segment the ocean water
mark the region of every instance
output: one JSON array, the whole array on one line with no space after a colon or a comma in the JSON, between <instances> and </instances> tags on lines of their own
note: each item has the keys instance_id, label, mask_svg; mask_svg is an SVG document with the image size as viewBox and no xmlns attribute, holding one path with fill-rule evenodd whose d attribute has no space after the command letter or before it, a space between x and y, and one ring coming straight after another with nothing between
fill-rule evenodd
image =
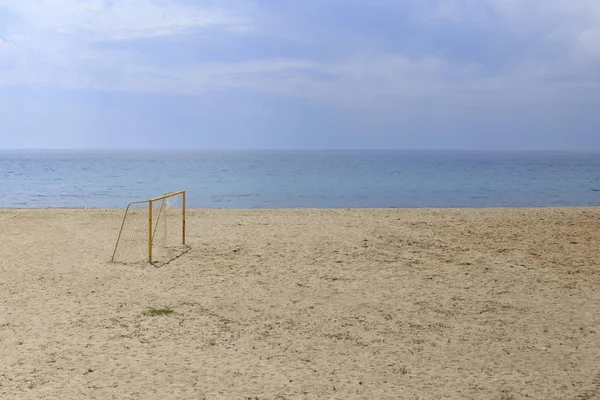
<instances>
[{"instance_id":1,"label":"ocean water","mask_svg":"<svg viewBox=\"0 0 600 400\"><path fill-rule=\"evenodd\" d=\"M450 207L596 206L600 204L600 153L532 152L408 151L145 151L16 151L0 150L0 207L56 207L123 208L131 201L146 199L172 191L187 190L189 207L223 208L261 208Z\"/></svg>"}]
</instances>

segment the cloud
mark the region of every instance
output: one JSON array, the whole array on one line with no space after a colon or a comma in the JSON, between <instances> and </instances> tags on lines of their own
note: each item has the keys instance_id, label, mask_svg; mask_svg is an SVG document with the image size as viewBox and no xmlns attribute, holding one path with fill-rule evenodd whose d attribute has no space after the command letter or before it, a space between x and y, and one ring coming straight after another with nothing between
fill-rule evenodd
<instances>
[{"instance_id":1,"label":"cloud","mask_svg":"<svg viewBox=\"0 0 600 400\"><path fill-rule=\"evenodd\" d=\"M486 27L496 31L506 37L513 39L512 35L519 35L523 39L534 37L537 41L534 45L543 46L555 46L560 48L566 53L572 53L588 52L591 39L600 33L600 2L593 0L576 0L572 1L554 0L434 0L430 9L425 15L424 21L434 24L447 24L464 27Z\"/></svg>"},{"instance_id":2,"label":"cloud","mask_svg":"<svg viewBox=\"0 0 600 400\"><path fill-rule=\"evenodd\" d=\"M218 29L239 33L251 29L249 22L227 10L206 3L198 4L164 0L0 0L0 38L2 45L2 64L15 66L12 76L15 84L42 83L45 75L60 87L74 70L86 75L102 70L102 66L115 66L124 59L133 60L131 56L110 49L110 43L177 36L208 29ZM91 60L101 62L99 66L89 65ZM1 81L6 84L10 77L6 76ZM116 69L111 73L120 74L120 70ZM60 75L63 70L67 76Z\"/></svg>"},{"instance_id":3,"label":"cloud","mask_svg":"<svg viewBox=\"0 0 600 400\"><path fill-rule=\"evenodd\" d=\"M182 3L164 0L48 0L44 1L40 0L0 0L0 9L4 8L19 17L21 28L35 35L40 34L61 35L88 41L128 40L140 38L165 36L179 34L191 29L214 27L236 30L249 30L249 22L221 8Z\"/></svg>"},{"instance_id":4,"label":"cloud","mask_svg":"<svg viewBox=\"0 0 600 400\"><path fill-rule=\"evenodd\" d=\"M180 36L208 29L228 31L239 34L252 29L249 21L222 7L217 7L206 2L198 4L163 0L0 0L0 68L4 69L0 82L3 86L28 85L54 86L58 88L113 89L109 82L117 82L128 76L130 70L139 69L140 61L134 52L125 52L112 49L111 44L122 42Z\"/></svg>"},{"instance_id":5,"label":"cloud","mask_svg":"<svg viewBox=\"0 0 600 400\"><path fill-rule=\"evenodd\" d=\"M301 3L241 2L226 1L218 7L206 1L197 3L161 0L63 0L41 1L0 0L0 6L15 16L0 41L0 86L19 85L102 91L202 94L217 90L246 90L368 109L411 109L426 107L426 101L446 102L452 107L476 104L527 106L589 101L600 85L600 2L589 0L545 0L433 0L400 4L394 1L310 1ZM245 59L229 61L216 57L211 60L195 61L194 54L206 52L205 41L217 42L225 37L237 45L232 48L247 55ZM167 65L153 61L164 47L145 49L140 43L155 43L171 37L178 37L185 49L186 64L175 59ZM304 54L263 57L252 55L276 33L281 34L290 49L301 43L309 43ZM316 57L309 50L320 47L336 56ZM338 45L336 39L346 37L347 45ZM247 46L250 37L259 45ZM344 16L338 21L333 17L337 14ZM127 47L115 46L127 42Z\"/></svg>"}]
</instances>

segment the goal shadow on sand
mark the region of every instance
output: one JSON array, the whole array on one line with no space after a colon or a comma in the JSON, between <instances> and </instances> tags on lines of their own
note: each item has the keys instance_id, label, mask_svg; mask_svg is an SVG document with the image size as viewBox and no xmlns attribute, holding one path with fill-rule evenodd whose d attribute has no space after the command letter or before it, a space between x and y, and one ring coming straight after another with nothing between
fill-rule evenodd
<instances>
[{"instance_id":1,"label":"goal shadow on sand","mask_svg":"<svg viewBox=\"0 0 600 400\"><path fill-rule=\"evenodd\" d=\"M180 248L174 249L169 249L168 253L163 256L155 258L151 263L146 260L109 260L109 263L114 264L126 266L132 266L141 267L152 266L158 269L167 266L172 263L189 253L192 248L189 246L181 246Z\"/></svg>"},{"instance_id":2,"label":"goal shadow on sand","mask_svg":"<svg viewBox=\"0 0 600 400\"><path fill-rule=\"evenodd\" d=\"M164 256L159 256L154 260L150 263L146 263L158 268L161 268L168 265L173 262L177 260L187 254L191 250L191 246L183 245L176 248L169 248Z\"/></svg>"}]
</instances>

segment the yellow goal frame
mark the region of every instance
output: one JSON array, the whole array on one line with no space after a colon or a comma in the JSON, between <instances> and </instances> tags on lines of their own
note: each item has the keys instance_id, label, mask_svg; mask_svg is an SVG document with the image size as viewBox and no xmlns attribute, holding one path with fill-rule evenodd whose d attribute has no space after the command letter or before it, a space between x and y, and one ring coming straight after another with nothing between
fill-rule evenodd
<instances>
[{"instance_id":1,"label":"yellow goal frame","mask_svg":"<svg viewBox=\"0 0 600 400\"><path fill-rule=\"evenodd\" d=\"M173 192L148 200L136 201L129 203L125 211L125 213L111 260L113 263L117 251L130 207L133 205L148 203L148 262L152 264L152 249L154 232L153 225L153 202L164 200L171 197L182 195L182 245L186 246L186 190Z\"/></svg>"}]
</instances>

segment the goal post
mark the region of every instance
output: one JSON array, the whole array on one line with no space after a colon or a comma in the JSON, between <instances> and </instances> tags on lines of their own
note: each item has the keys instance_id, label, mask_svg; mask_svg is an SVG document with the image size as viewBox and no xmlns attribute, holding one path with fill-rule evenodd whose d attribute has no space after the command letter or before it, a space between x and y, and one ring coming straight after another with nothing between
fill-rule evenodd
<instances>
[{"instance_id":1,"label":"goal post","mask_svg":"<svg viewBox=\"0 0 600 400\"><path fill-rule=\"evenodd\" d=\"M127 205L111 260L111 262L138 262L146 259L149 263L162 262L167 262L179 256L186 247L186 191L179 191L166 194L152 199L132 202Z\"/></svg>"}]
</instances>

